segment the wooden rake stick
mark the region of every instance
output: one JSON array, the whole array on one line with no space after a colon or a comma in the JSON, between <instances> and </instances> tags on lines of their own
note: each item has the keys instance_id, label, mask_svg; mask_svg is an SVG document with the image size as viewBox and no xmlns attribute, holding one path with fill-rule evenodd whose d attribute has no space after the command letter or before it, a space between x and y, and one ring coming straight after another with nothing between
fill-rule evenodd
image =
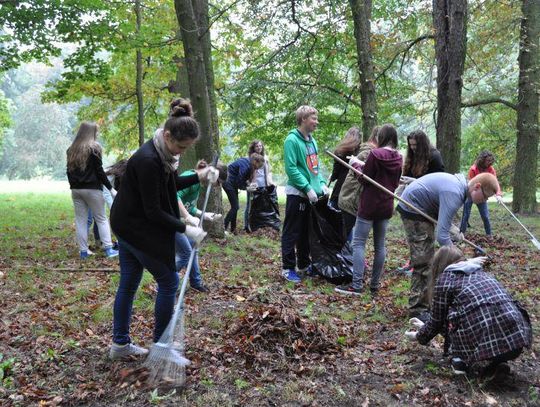
<instances>
[{"instance_id":1,"label":"wooden rake stick","mask_svg":"<svg viewBox=\"0 0 540 407\"><path fill-rule=\"evenodd\" d=\"M356 173L361 176L367 181L395 198L412 209L416 212L424 217L431 222L436 226L438 221L428 215L407 201L403 199L363 173L352 166L328 150L326 150L327 155L328 154L340 163ZM467 239L463 238L463 242L468 244L477 250L481 253L487 256L487 254L484 249L477 245Z\"/></svg>"}]
</instances>

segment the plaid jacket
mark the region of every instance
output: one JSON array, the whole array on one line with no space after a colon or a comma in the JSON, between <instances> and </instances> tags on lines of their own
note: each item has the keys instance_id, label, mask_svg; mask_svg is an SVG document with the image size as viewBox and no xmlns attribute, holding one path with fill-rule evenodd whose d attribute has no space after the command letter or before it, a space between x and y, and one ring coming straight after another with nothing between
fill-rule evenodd
<instances>
[{"instance_id":1,"label":"plaid jacket","mask_svg":"<svg viewBox=\"0 0 540 407\"><path fill-rule=\"evenodd\" d=\"M482 270L478 264L475 270L462 271L455 267L447 268L438 279L434 291L431 318L418 332L417 339L421 344L425 345L439 333L443 333L448 329L448 338L450 342L450 354L454 357L459 357L467 363L490 359L513 350L531 346L532 340L532 330L528 315L511 297L495 278Z\"/></svg>"}]
</instances>

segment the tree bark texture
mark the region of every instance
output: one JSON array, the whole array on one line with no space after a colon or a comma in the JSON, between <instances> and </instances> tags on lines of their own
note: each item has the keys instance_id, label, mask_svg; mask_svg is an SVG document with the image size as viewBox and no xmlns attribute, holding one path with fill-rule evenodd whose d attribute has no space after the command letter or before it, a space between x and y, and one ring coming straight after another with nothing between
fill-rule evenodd
<instances>
[{"instance_id":1,"label":"tree bark texture","mask_svg":"<svg viewBox=\"0 0 540 407\"><path fill-rule=\"evenodd\" d=\"M145 141L144 118L144 105L142 85L143 79L143 67L142 52L140 48L137 48L136 53L136 91L138 115L137 117L138 125L138 136L139 146L143 145ZM136 25L136 30L137 36L140 32L142 15L140 0L136 0L135 3Z\"/></svg>"},{"instance_id":2,"label":"tree bark texture","mask_svg":"<svg viewBox=\"0 0 540 407\"><path fill-rule=\"evenodd\" d=\"M362 124L363 140L367 141L373 128L377 125L377 105L375 87L375 80L370 41L371 34L370 29L370 24L372 4L372 0L349 0L354 22L354 32L356 44L359 75L362 116Z\"/></svg>"},{"instance_id":3,"label":"tree bark texture","mask_svg":"<svg viewBox=\"0 0 540 407\"><path fill-rule=\"evenodd\" d=\"M514 212L529 213L536 213L537 205L536 198L538 162L539 126L540 67L540 44L539 40L540 32L540 0L522 0L522 14L520 38L518 95L517 112L517 133L516 164L513 182L513 203L512 208Z\"/></svg>"},{"instance_id":4,"label":"tree bark texture","mask_svg":"<svg viewBox=\"0 0 540 407\"><path fill-rule=\"evenodd\" d=\"M437 147L440 151L444 160L447 171L451 173L459 173L460 165L461 139L461 97L463 82L462 78L465 60L467 36L467 0L433 0L433 24L435 32L435 50L437 65L437 118L436 127Z\"/></svg>"},{"instance_id":5,"label":"tree bark texture","mask_svg":"<svg viewBox=\"0 0 540 407\"><path fill-rule=\"evenodd\" d=\"M175 0L175 9L181 32L188 77L190 95L196 118L200 126L201 135L196 145L197 158L203 158L210 163L219 150L217 118L217 108L214 116L212 112L212 101L214 101L214 95L212 62L210 52L210 36L208 30L208 3L204 0ZM222 213L221 187L212 188L208 204L208 211ZM209 231L212 235L222 236L224 231L222 223L208 225ZM207 80L211 75L211 83ZM211 69L211 73L206 72Z\"/></svg>"}]
</instances>

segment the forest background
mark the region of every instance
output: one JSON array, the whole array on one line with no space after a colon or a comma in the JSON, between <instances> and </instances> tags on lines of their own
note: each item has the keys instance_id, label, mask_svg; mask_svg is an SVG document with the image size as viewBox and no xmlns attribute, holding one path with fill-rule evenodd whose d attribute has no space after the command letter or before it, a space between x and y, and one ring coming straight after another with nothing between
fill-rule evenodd
<instances>
[{"instance_id":1,"label":"forest background","mask_svg":"<svg viewBox=\"0 0 540 407\"><path fill-rule=\"evenodd\" d=\"M466 172L480 150L489 149L497 156L496 166L504 191L513 191L513 211L535 212L537 205L539 128L538 123L540 2L506 0L406 1L334 0L314 1L226 0L215 4L202 0L151 0L20 1L0 0L0 177L10 179L65 178L65 152L81 119L99 122L108 164L127 156L164 122L172 97L191 97L204 135L196 147L183 161L184 168L192 167L197 157L211 158L217 150L225 162L246 155L249 141L260 138L266 145L275 173L282 174L282 144L288 130L295 127L294 110L303 103L318 107L320 125L316 135L320 150L335 148L350 126L360 126L366 138L374 125L389 122L398 128L402 149L408 132L420 128L427 132L443 154L449 172ZM323 175L327 175L332 162L322 153Z\"/></svg>"}]
</instances>

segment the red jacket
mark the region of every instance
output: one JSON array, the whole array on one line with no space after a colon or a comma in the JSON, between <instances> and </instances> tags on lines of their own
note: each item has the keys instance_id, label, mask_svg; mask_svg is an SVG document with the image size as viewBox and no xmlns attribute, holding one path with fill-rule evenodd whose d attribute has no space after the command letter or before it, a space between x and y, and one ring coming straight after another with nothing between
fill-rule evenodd
<instances>
[{"instance_id":1,"label":"red jacket","mask_svg":"<svg viewBox=\"0 0 540 407\"><path fill-rule=\"evenodd\" d=\"M476 164L474 164L469 168L468 179L470 180L476 176L483 172L486 172L491 174L497 177L496 172L493 166L489 166L486 170L482 171L478 168ZM500 185L496 194L497 195L501 195Z\"/></svg>"}]
</instances>

